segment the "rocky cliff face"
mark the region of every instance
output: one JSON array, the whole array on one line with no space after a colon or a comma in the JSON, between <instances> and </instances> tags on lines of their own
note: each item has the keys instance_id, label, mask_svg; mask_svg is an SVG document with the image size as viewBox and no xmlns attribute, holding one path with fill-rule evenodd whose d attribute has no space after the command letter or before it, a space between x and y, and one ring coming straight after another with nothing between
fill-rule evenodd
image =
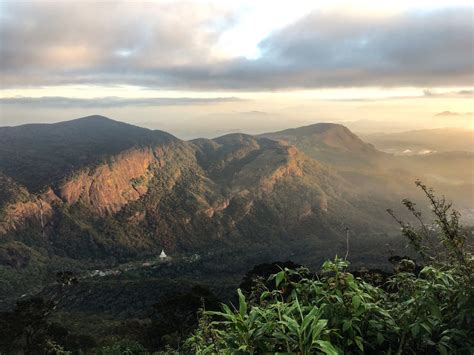
<instances>
[{"instance_id":1,"label":"rocky cliff face","mask_svg":"<svg viewBox=\"0 0 474 355\"><path fill-rule=\"evenodd\" d=\"M42 203L40 199L35 199L35 200L23 202L16 202L5 207L3 219L0 223L0 234L5 234L10 231L15 230L19 228L23 228L26 222L32 220L41 223L41 219L46 220L50 218L52 214L52 209L50 205Z\"/></svg>"},{"instance_id":2,"label":"rocky cliff face","mask_svg":"<svg viewBox=\"0 0 474 355\"><path fill-rule=\"evenodd\" d=\"M86 169L81 171L59 188L59 196L67 204L72 205L79 202L87 206L92 210L102 215L115 213L128 203L137 200L147 192L148 188L148 181L151 175L150 168L152 164L156 164L157 162L152 148L138 150L132 150L121 154L113 158L109 164L104 164L97 167L92 170Z\"/></svg>"},{"instance_id":3,"label":"rocky cliff face","mask_svg":"<svg viewBox=\"0 0 474 355\"><path fill-rule=\"evenodd\" d=\"M303 172L304 158L302 158L300 153L292 146L284 146L280 148L279 156L280 154L283 158L281 164L275 166L275 170L269 176L262 179L261 187L265 193L270 193L273 189L274 185L283 179L287 177L303 177Z\"/></svg>"},{"instance_id":4,"label":"rocky cliff face","mask_svg":"<svg viewBox=\"0 0 474 355\"><path fill-rule=\"evenodd\" d=\"M24 193L22 200L12 202L6 205L3 210L3 218L0 219L0 235L5 234L9 231L24 228L24 225L28 222L36 222L43 229L52 216L54 206L63 203L56 195L50 187L43 194L36 195Z\"/></svg>"},{"instance_id":5,"label":"rocky cliff face","mask_svg":"<svg viewBox=\"0 0 474 355\"><path fill-rule=\"evenodd\" d=\"M110 158L108 163L104 163L94 167L84 168L76 172L53 190L48 186L45 193L31 194L24 189L24 196L22 201L12 201L4 207L4 215L0 223L0 234L4 234L10 230L16 230L29 221L40 223L43 227L51 218L55 207L64 206L72 206L78 203L92 212L100 216L111 215L118 212L124 206L131 202L139 199L147 193L149 179L161 168L167 163L167 159L175 154L174 147L166 146L162 146L129 150ZM174 178L178 178L179 173ZM172 185L173 181L168 182Z\"/></svg>"},{"instance_id":6,"label":"rocky cliff face","mask_svg":"<svg viewBox=\"0 0 474 355\"><path fill-rule=\"evenodd\" d=\"M172 198L176 204L188 204L194 199L192 212L187 212L181 219L187 226L193 219L193 212L211 219L227 214L234 226L251 212L256 200L272 193L276 184L284 183L292 179L303 178L307 158L294 147L266 139L259 139L244 135L232 135L214 140L206 140L190 143L183 142L137 149L131 149L109 158L107 163L79 170L54 189L48 188L43 194L30 194L27 201L19 201L8 206L6 216L3 220L1 233L16 229L25 224L27 220L41 224L42 230L53 215L55 208L79 205L97 216L114 216L126 206L148 195L150 180L155 187L149 199L160 202ZM144 224L150 214L144 205L143 210L137 211L127 218L130 223ZM318 203L322 209L327 210L327 199L322 197ZM177 196L184 187L190 197ZM320 169L316 162L311 162L313 168Z\"/></svg>"},{"instance_id":7,"label":"rocky cliff face","mask_svg":"<svg viewBox=\"0 0 474 355\"><path fill-rule=\"evenodd\" d=\"M140 150L132 150L114 157L109 164L103 164L93 168L82 169L58 188L56 193L50 188L43 194L29 194L26 201L19 201L9 204L5 207L3 221L0 225L0 233L5 233L11 229L15 230L25 224L27 220L34 221L44 226L53 215L53 206L58 206L64 204L73 205L79 202L98 214L102 215L115 213L128 203L137 200L147 192L147 184L150 174L149 168L152 163L158 163L151 148Z\"/></svg>"}]
</instances>

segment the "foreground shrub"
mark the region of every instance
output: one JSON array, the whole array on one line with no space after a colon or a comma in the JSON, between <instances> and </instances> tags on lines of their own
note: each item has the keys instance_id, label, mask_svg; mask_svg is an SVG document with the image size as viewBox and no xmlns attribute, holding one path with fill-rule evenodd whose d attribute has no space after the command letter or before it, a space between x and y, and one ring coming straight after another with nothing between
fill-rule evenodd
<instances>
[{"instance_id":1,"label":"foreground shrub","mask_svg":"<svg viewBox=\"0 0 474 355\"><path fill-rule=\"evenodd\" d=\"M323 276L317 279L306 278L307 270L303 268L296 270L285 269L272 277L278 289L271 291L263 291L259 296L258 304L249 306L244 296L239 289L239 310L234 310L224 305L222 312L206 312L199 329L187 342L188 350L203 353L225 352L232 353L241 351L246 353L285 352L297 352L305 355L315 351L331 354L350 351L382 348L386 342L383 333L387 334L395 325L391 316L379 305L385 296L382 291L364 282L356 280L351 274L344 271L349 263L337 258L334 262L326 262L323 266ZM295 274L301 278L299 282L289 281ZM218 317L219 320L209 321L210 316ZM283 296L288 288L292 289L291 293Z\"/></svg>"},{"instance_id":2,"label":"foreground shrub","mask_svg":"<svg viewBox=\"0 0 474 355\"><path fill-rule=\"evenodd\" d=\"M239 289L239 309L233 309L224 304L222 312L204 312L198 329L185 345L187 351L198 353L245 353L290 352L303 354L318 353L334 354L361 353L472 353L474 349L473 336L473 319L474 309L472 285L463 284L463 278L455 270L425 266L418 277L409 273L396 274L390 281L390 286L396 288L397 292L387 292L354 277L346 271L348 263L337 258L332 262L326 262L323 266L321 276L315 279L306 279L307 269L293 270L285 269L272 277L279 289L260 292L258 302L252 306ZM296 274L302 278L298 283L287 281ZM292 289L291 293L283 296L288 288Z\"/></svg>"},{"instance_id":3,"label":"foreground shrub","mask_svg":"<svg viewBox=\"0 0 474 355\"><path fill-rule=\"evenodd\" d=\"M185 351L192 353L255 354L279 352L305 354L315 353L334 354L433 354L474 354L474 257L468 252L467 233L459 224L459 213L450 209L451 205L444 200L435 197L432 190L417 182L430 201L436 220L433 225L426 226L413 203L404 199L405 205L420 223L418 228L396 219L402 226L402 233L426 265L418 272L413 260L402 260L403 267L389 279L384 287L376 287L347 272L348 261L338 258L324 263L319 274L314 275L304 268L294 270L286 268L273 275L267 280L257 279L248 298L238 289L239 303L237 308L223 305L221 312L202 312L198 329L184 344ZM268 287L268 281L274 282L274 287Z\"/></svg>"}]
</instances>

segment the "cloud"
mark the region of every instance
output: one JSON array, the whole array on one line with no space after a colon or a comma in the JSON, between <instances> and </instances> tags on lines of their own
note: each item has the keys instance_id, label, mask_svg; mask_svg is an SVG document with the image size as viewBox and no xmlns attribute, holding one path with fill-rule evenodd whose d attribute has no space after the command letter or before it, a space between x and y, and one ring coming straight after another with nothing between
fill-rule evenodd
<instances>
[{"instance_id":1,"label":"cloud","mask_svg":"<svg viewBox=\"0 0 474 355\"><path fill-rule=\"evenodd\" d=\"M459 116L460 114L456 112L448 111L445 111L438 113L433 116Z\"/></svg>"},{"instance_id":2,"label":"cloud","mask_svg":"<svg viewBox=\"0 0 474 355\"><path fill-rule=\"evenodd\" d=\"M343 98L339 98L327 99L323 100L319 99L318 101L328 101L351 102L373 102L388 101L399 100L422 99L452 98L465 98L470 99L474 98L474 90L468 90L446 91L441 92L426 89L415 95L405 95L381 97L363 97Z\"/></svg>"},{"instance_id":3,"label":"cloud","mask_svg":"<svg viewBox=\"0 0 474 355\"><path fill-rule=\"evenodd\" d=\"M424 90L423 93L425 97L432 98L474 98L474 90L462 90L454 91L442 92L438 92L430 90Z\"/></svg>"},{"instance_id":4,"label":"cloud","mask_svg":"<svg viewBox=\"0 0 474 355\"><path fill-rule=\"evenodd\" d=\"M474 112L469 112L463 113L448 111L444 111L433 115L436 117L452 117L469 116L473 116L474 114Z\"/></svg>"},{"instance_id":5,"label":"cloud","mask_svg":"<svg viewBox=\"0 0 474 355\"><path fill-rule=\"evenodd\" d=\"M305 18L275 34L261 43L267 61L279 63L281 69L277 73L283 77L283 73L290 73L293 80L287 80L305 87L316 86L363 86L367 85L382 86L428 86L461 84L472 85L474 74L474 48L472 37L473 24L472 20L473 12L472 8L457 8L423 12L405 13L389 17L370 17L314 12Z\"/></svg>"},{"instance_id":6,"label":"cloud","mask_svg":"<svg viewBox=\"0 0 474 355\"><path fill-rule=\"evenodd\" d=\"M191 98L187 97L179 98L132 98L106 97L90 99L85 99L65 97L16 97L12 98L0 98L0 105L15 105L23 107L60 108L102 108L125 107L132 106L136 107L151 106L170 106L197 105L217 103L245 101L246 100L235 97L198 98Z\"/></svg>"},{"instance_id":7,"label":"cloud","mask_svg":"<svg viewBox=\"0 0 474 355\"><path fill-rule=\"evenodd\" d=\"M419 11L380 16L316 11L271 34L259 44L261 57L252 60L241 57L229 58L215 53L221 34L234 26L238 16L233 9L201 3L159 2L90 2L85 6L79 2L31 2L3 1L0 28L2 46L0 50L1 60L0 79L4 88L28 86L78 84L129 84L152 88L207 90L273 90L305 88L382 86L386 87L405 86L425 87L446 86L471 86L474 80L473 8L447 8L428 11Z\"/></svg>"},{"instance_id":8,"label":"cloud","mask_svg":"<svg viewBox=\"0 0 474 355\"><path fill-rule=\"evenodd\" d=\"M234 23L233 14L230 10L212 5L194 3L176 2L119 1L113 2L77 2L9 1L2 1L0 28L1 40L1 65L2 83L7 86L82 83L110 83L140 81L152 75L154 83L171 68L189 67L196 63L209 64L213 59L213 53L209 50L217 40L221 31Z\"/></svg>"}]
</instances>

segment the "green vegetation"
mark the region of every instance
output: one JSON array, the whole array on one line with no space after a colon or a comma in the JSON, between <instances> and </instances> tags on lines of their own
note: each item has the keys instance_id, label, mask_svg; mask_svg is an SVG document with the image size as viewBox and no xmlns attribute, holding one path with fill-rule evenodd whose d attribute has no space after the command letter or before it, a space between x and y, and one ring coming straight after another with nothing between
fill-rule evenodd
<instances>
[{"instance_id":1,"label":"green vegetation","mask_svg":"<svg viewBox=\"0 0 474 355\"><path fill-rule=\"evenodd\" d=\"M436 220L434 224L426 225L413 202L405 200L404 204L420 223L419 227L401 221L390 211L401 225L403 234L418 256L415 260L405 257L396 257L395 274L387 275L380 271L350 272L348 261L338 257L323 264L318 274L292 263L261 264L247 274L236 294L236 308L225 296L220 312L215 292L233 284L228 268L231 260L237 264L240 258L232 253L202 257L190 263L165 264L145 271L131 270L121 275L87 280L75 277L71 272L58 273L55 285L44 290L37 296L19 299L14 310L0 313L0 333L5 335L0 343L0 352L25 351L31 353L68 353L78 351L101 354L137 354L156 351L164 353L233 354L286 353L315 354L422 354L469 354L474 350L474 279L474 263L468 231L459 225L459 214L443 199L437 199L429 188L418 182L430 201ZM262 258L248 254L241 267ZM417 266L416 261L423 261L424 266ZM249 251L250 245L242 248Z\"/></svg>"},{"instance_id":2,"label":"green vegetation","mask_svg":"<svg viewBox=\"0 0 474 355\"><path fill-rule=\"evenodd\" d=\"M348 272L348 262L340 258L323 263L320 275L312 275L305 267L296 270L284 269L270 277L276 287L272 290L262 280L257 280L248 298L238 289L238 309L224 305L221 312L203 312L198 329L184 344L184 350L197 353L240 353L247 354L277 352L306 354L315 353L335 354L352 353L389 353L393 354L426 353L472 353L474 349L474 256L466 250L466 234L459 224L459 216L444 199L437 199L431 190L417 181L429 199L436 218L436 234L443 253L432 253L438 246L428 250L425 244L435 242L429 239L430 232L412 202L405 199L404 203L421 223L421 230L399 221L409 242L427 263L418 273L415 262L409 259L402 259L398 271L381 287L376 287Z\"/></svg>"},{"instance_id":3,"label":"green vegetation","mask_svg":"<svg viewBox=\"0 0 474 355\"><path fill-rule=\"evenodd\" d=\"M438 200L426 186L418 183L430 200L437 224L425 224L413 201L403 201L409 212L392 212L413 248L400 258L404 242L399 236L398 227L384 210L412 192L405 186L413 179L386 156L363 142L342 126L317 125L270 136L296 144L304 153L271 139L235 133L211 140L180 141L163 132L135 128L100 117L90 117L66 123L0 128L0 195L0 320L0 330L6 332L0 351L20 351L26 346L31 352L52 351L92 351L106 353L162 351L170 347L186 352L356 352L410 353L470 351L472 299L472 258L468 239L457 214L444 199ZM149 148L151 163L127 181L97 165L120 163L128 152ZM270 261L291 260L309 269L281 262L282 268L259 274ZM78 284L68 285L54 276L67 270L77 275ZM237 295L234 291L250 265L258 265L249 275L260 275L261 279L248 278ZM67 191L80 194L79 200L65 198L61 189L66 181L74 184ZM307 270L318 270L324 260L333 255L347 255L326 263L316 276ZM163 248L173 259L161 264L157 258ZM394 257L396 275L389 275L388 253ZM43 217L37 207L46 201L50 209ZM141 194L139 199L123 201L135 189ZM407 218L421 223L419 228L401 221ZM71 181L72 175L86 180L84 184ZM350 231L349 248L346 252L346 230ZM231 301L240 303L237 310L229 306ZM357 271L360 267L383 270ZM220 302L228 305L218 313ZM458 192L469 197L461 185ZM32 325L28 319L40 319Z\"/></svg>"},{"instance_id":4,"label":"green vegetation","mask_svg":"<svg viewBox=\"0 0 474 355\"><path fill-rule=\"evenodd\" d=\"M340 259L323 264L321 277L315 279L309 278L307 269L283 270L273 277L278 288L272 291L257 291L259 297L257 303L248 302L240 290L238 311L225 305L222 312L205 312L201 319L199 328L185 344L186 350L198 353L263 353L275 351L307 354L320 351L327 354L384 352L391 353L469 353L474 349L472 316L474 309L472 302L473 291L465 286L464 279L455 269L430 266L424 267L417 277L410 273L399 273L390 280L388 291L371 285L347 272L348 263ZM294 282L294 277L300 281Z\"/></svg>"},{"instance_id":5,"label":"green vegetation","mask_svg":"<svg viewBox=\"0 0 474 355\"><path fill-rule=\"evenodd\" d=\"M391 205L388 201L357 193L351 185L333 171L298 153L289 153L288 148L272 140L244 135L230 135L216 139L185 142L170 138L161 132L147 130L98 117L91 117L65 123L0 130L8 138L0 144L12 150L8 142L16 143L15 156L7 151L0 154L0 165L8 166L12 178L0 179L0 196L0 232L4 221L8 227L0 241L0 275L5 275L0 282L0 298L13 298L29 292L31 288L47 284L47 271L77 271L78 267L66 269L56 262L58 258L93 270L99 262L110 267L131 261L142 261L165 250L169 254L203 254L218 247L234 254L244 245L247 253L259 253L265 248L278 261L280 250L286 250L285 259L303 256L297 261L314 268L328 255L334 255L343 241L344 234L339 227L341 221L351 226L353 237L359 239L394 228L391 219L383 213L383 207ZM130 179L123 189L117 191L109 187L120 183L118 175L109 182L110 176L94 177L94 166L104 161L120 160L120 152L143 146L151 147L156 155L145 174ZM3 221L2 215L13 201L20 201L22 190L31 201L48 201L52 198L50 213L45 214L43 226L38 212L31 206L19 206L15 216ZM127 195L133 188L146 191L139 199L126 202L117 213L98 213L123 202L116 192ZM70 181L82 198L71 204L67 203L62 195L59 181ZM378 241L373 238L365 262L386 261L379 254ZM214 266L232 274L228 259ZM87 184L71 182L70 176L81 173ZM47 198L32 191L50 191ZM10 159L18 159L17 169ZM89 192L100 191L100 198ZM19 186L22 181L31 191ZM254 263L269 261L262 257ZM101 146L108 142L106 150Z\"/></svg>"}]
</instances>

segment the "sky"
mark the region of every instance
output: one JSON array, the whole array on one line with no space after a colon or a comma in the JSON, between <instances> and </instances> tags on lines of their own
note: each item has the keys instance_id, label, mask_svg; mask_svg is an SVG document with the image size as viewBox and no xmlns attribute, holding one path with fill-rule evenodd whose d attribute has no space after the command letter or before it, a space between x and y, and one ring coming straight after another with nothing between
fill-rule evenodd
<instances>
[{"instance_id":1,"label":"sky","mask_svg":"<svg viewBox=\"0 0 474 355\"><path fill-rule=\"evenodd\" d=\"M225 1L97 1L0 0L0 126L61 121L96 114L154 129L166 130L182 138L207 137L238 131L257 133L320 122L340 122L359 132L397 131L438 127L456 127L474 129L474 8L470 1L327 1Z\"/></svg>"}]
</instances>

